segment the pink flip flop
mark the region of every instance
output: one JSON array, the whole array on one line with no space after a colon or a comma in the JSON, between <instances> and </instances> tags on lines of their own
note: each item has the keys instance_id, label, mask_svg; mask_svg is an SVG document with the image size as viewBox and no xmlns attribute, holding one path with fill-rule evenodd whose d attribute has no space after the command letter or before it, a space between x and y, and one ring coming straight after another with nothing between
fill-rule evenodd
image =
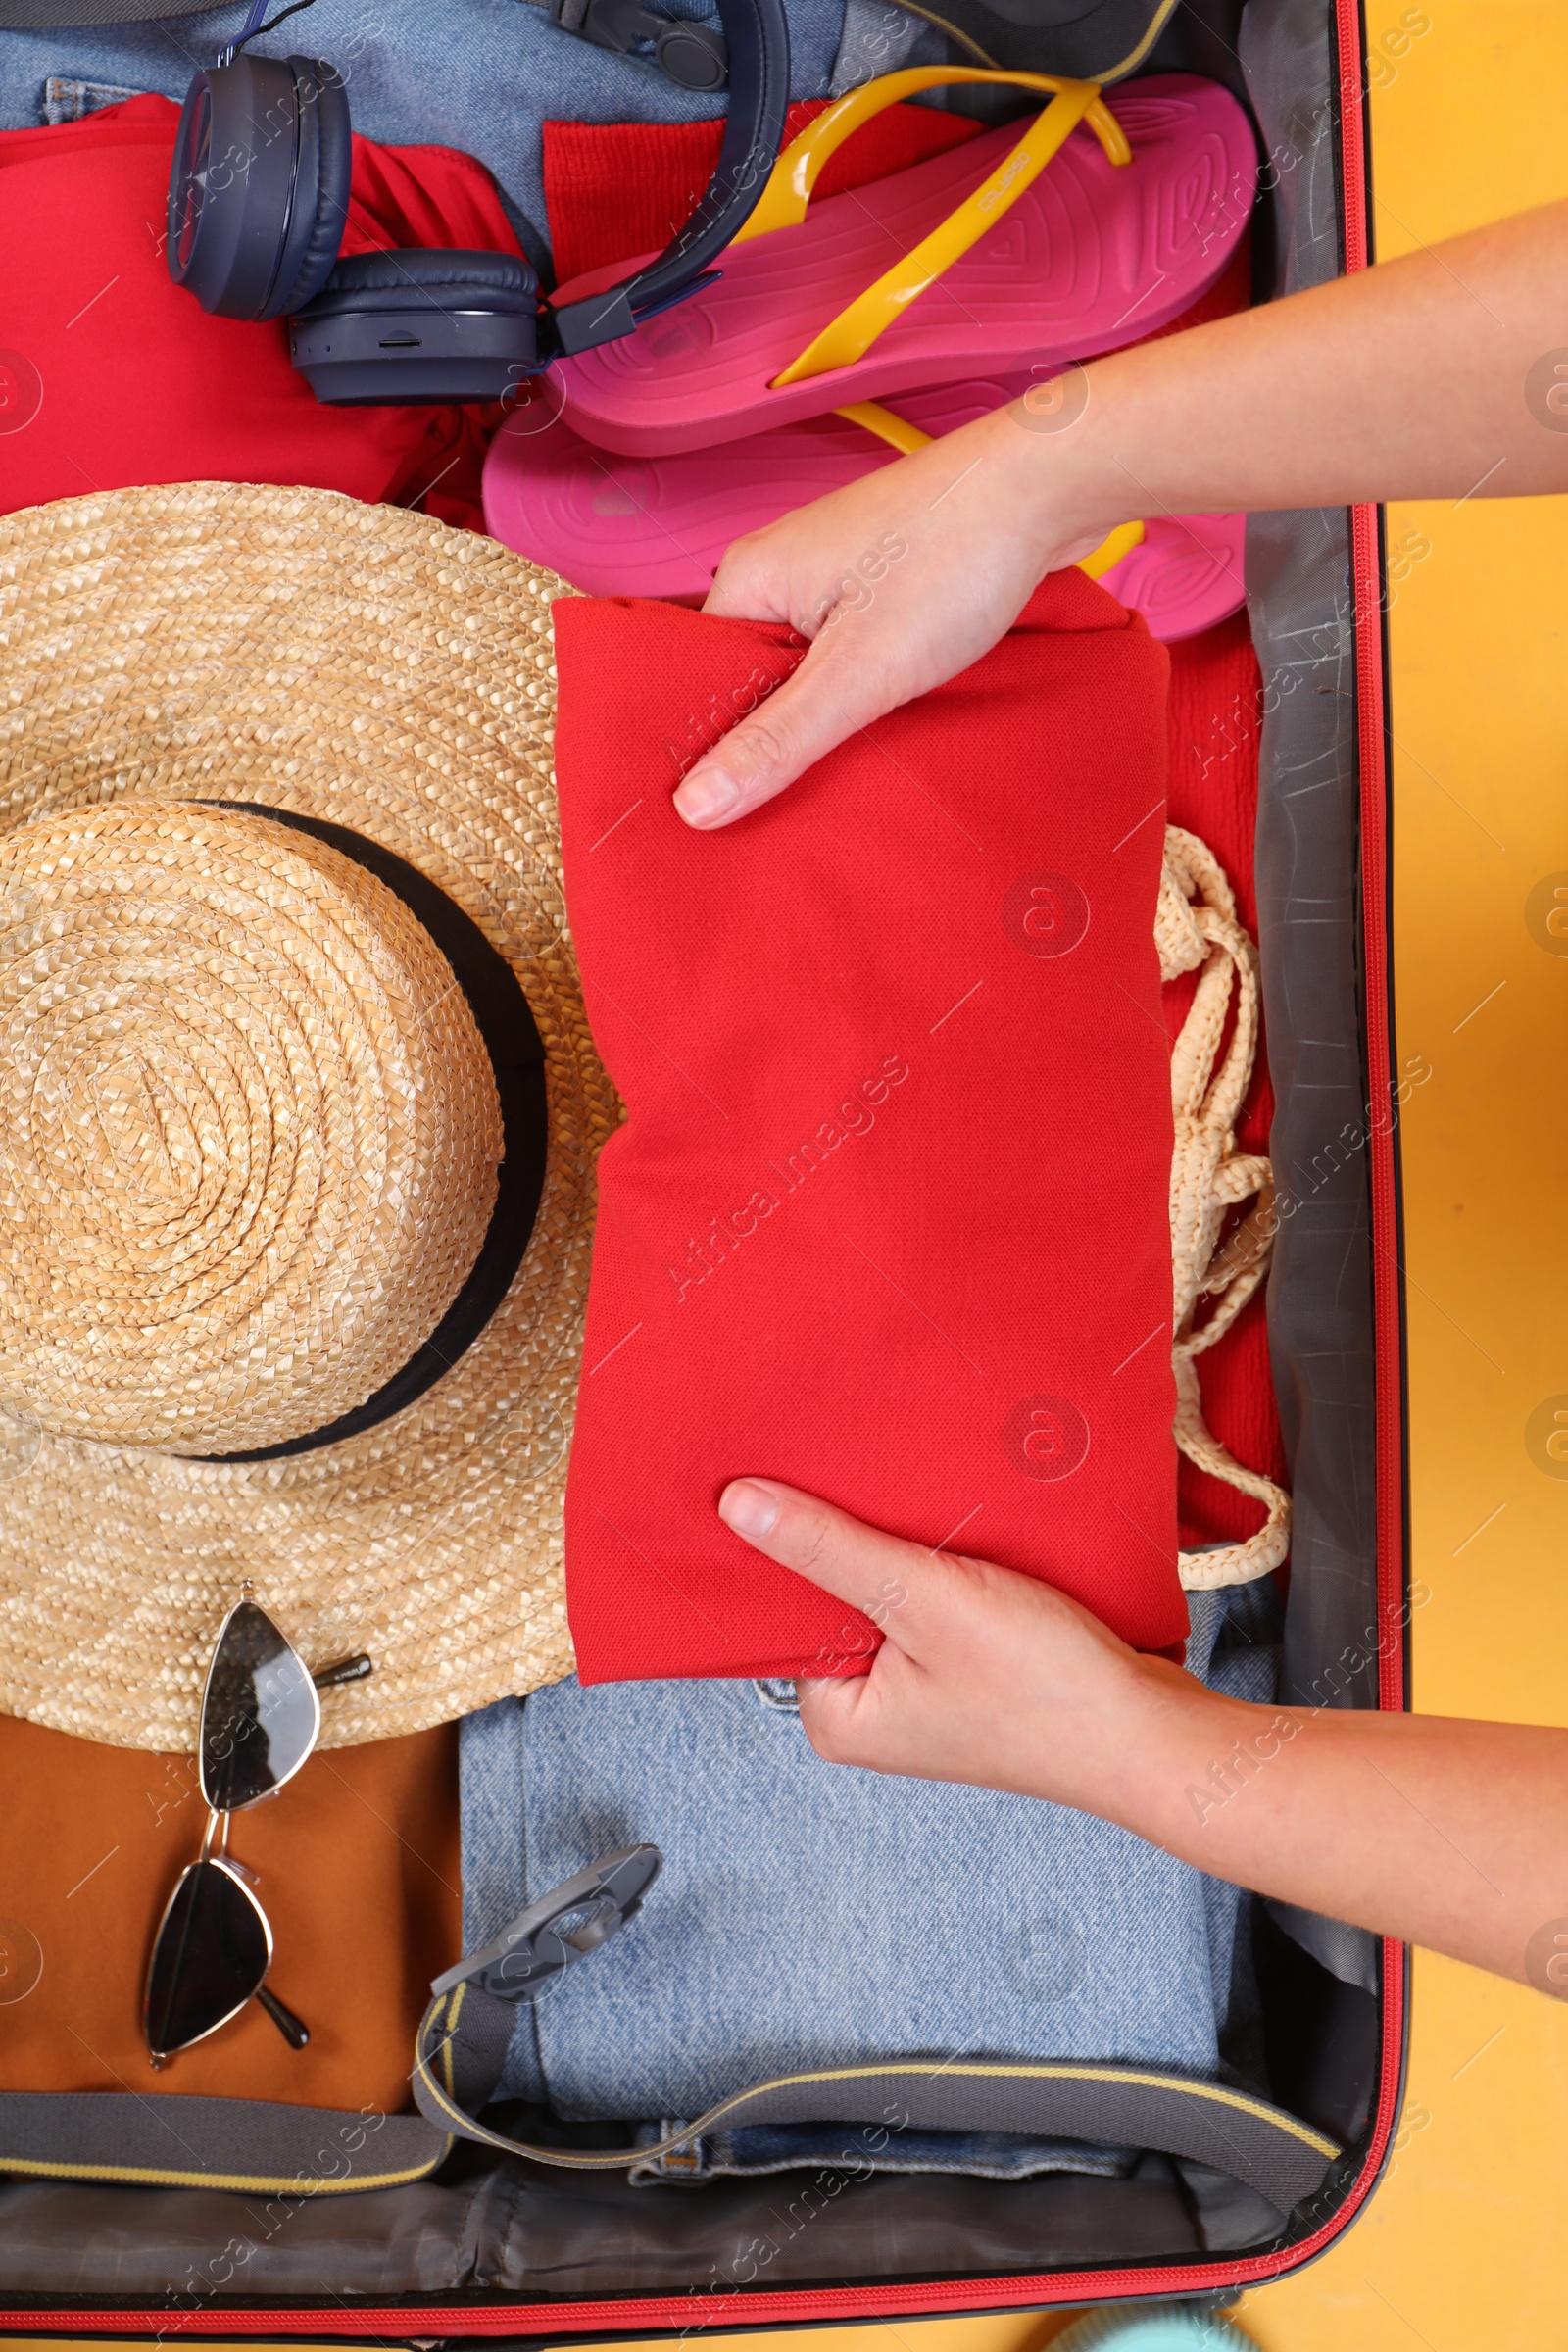
<instances>
[{"instance_id":1,"label":"pink flip flop","mask_svg":"<svg viewBox=\"0 0 1568 2352\"><path fill-rule=\"evenodd\" d=\"M707 448L856 404L996 373L1043 370L1137 340L1178 316L1220 275L1249 219L1257 175L1253 134L1241 105L1219 85L1189 75L1151 76L1102 97L1093 85L943 66L892 74L837 102L785 151L751 222L721 258L719 278L624 338L560 364L550 379L561 388L565 421L595 446L642 458ZM808 211L811 185L828 154L871 114L913 91L951 80L1018 82L1058 92L1021 138L1007 126ZM635 264L575 278L556 298L578 301Z\"/></svg>"},{"instance_id":2,"label":"pink flip flop","mask_svg":"<svg viewBox=\"0 0 1568 2352\"><path fill-rule=\"evenodd\" d=\"M683 598L706 596L723 553L734 539L894 461L897 450L864 423L829 415L701 452L649 460L618 458L592 447L562 420L547 421L537 406L512 416L493 440L482 474L485 522L490 534L591 595ZM1211 626L1242 605L1242 515L1151 519L1138 542L1122 553L1119 532L1084 565L1125 604L1142 612L1154 636L1170 642ZM907 446L951 431L1028 390L1032 378L1020 375L925 390L900 399Z\"/></svg>"},{"instance_id":3,"label":"pink flip flop","mask_svg":"<svg viewBox=\"0 0 1568 2352\"><path fill-rule=\"evenodd\" d=\"M1144 526L1143 540L1095 577L1123 604L1141 613L1153 637L1168 643L1192 636L1227 618L1245 604L1244 562L1246 516L1238 513L1151 518Z\"/></svg>"}]
</instances>

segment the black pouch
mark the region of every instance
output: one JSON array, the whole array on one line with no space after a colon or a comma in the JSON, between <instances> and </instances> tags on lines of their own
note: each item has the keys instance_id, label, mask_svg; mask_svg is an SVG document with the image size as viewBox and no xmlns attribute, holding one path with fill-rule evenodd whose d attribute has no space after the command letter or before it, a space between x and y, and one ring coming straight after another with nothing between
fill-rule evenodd
<instances>
[{"instance_id":1,"label":"black pouch","mask_svg":"<svg viewBox=\"0 0 1568 2352\"><path fill-rule=\"evenodd\" d=\"M899 0L900 6L946 36L952 61L1011 70L1049 72L1108 85L1140 73L1180 71L1201 74L1247 96L1238 44L1244 0ZM851 8L867 8L867 0L850 0Z\"/></svg>"}]
</instances>

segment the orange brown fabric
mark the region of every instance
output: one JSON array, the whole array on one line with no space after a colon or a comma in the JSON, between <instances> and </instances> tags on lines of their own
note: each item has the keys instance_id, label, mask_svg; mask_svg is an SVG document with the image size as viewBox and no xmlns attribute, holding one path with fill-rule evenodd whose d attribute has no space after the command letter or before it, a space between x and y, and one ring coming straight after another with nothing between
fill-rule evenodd
<instances>
[{"instance_id":1,"label":"orange brown fabric","mask_svg":"<svg viewBox=\"0 0 1568 2352\"><path fill-rule=\"evenodd\" d=\"M314 1756L276 1798L231 1819L230 1853L254 1872L275 1940L270 1984L311 2029L310 2047L294 2053L255 2003L208 2039L154 2071L141 2034L140 2008L151 1938L181 1867L196 1857L207 1817L193 1759L100 1745L18 1719L0 1718L0 2082L5 2090L179 2092L397 2113L411 2105L407 2077L430 1980L462 1953L457 1724Z\"/></svg>"}]
</instances>

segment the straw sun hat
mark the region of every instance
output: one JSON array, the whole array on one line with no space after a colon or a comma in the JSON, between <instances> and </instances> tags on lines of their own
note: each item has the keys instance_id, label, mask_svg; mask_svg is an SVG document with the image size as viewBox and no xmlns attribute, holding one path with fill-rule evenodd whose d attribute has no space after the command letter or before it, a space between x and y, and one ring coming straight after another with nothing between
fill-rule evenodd
<instances>
[{"instance_id":1,"label":"straw sun hat","mask_svg":"<svg viewBox=\"0 0 1568 2352\"><path fill-rule=\"evenodd\" d=\"M338 1745L416 1730L569 1672L560 1514L589 1270L595 1157L619 1109L591 1045L564 921L551 765L555 687L549 605L563 585L488 540L324 492L202 484L69 500L0 521L0 1709L105 1742L189 1751L214 1635L245 1580L311 1664L368 1649L374 1676L333 1695L323 1737Z\"/></svg>"}]
</instances>

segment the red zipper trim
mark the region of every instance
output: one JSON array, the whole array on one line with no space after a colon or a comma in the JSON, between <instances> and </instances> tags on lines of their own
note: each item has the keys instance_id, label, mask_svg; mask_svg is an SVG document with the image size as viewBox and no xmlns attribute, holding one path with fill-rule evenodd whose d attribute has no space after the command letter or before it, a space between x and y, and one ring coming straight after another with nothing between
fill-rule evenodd
<instances>
[{"instance_id":1,"label":"red zipper trim","mask_svg":"<svg viewBox=\"0 0 1568 2352\"><path fill-rule=\"evenodd\" d=\"M183 2334L232 2338L294 2335L358 2337L384 2346L389 2337L606 2335L617 2338L655 2330L685 2335L696 2328L745 2332L771 2322L799 2325L1065 2306L1192 2295L1272 2283L1321 2253L1339 2235L1364 2198L1359 2187L1329 2226L1282 2254L1182 2267L1124 2269L895 2287L746 2291L556 2305L518 2300L505 2305L388 2309L365 2305L312 2311L248 2308L185 2314L163 2307L136 2313L94 2311L81 2306L71 2312L0 2312L0 2327L21 2333L47 2330L151 2338L164 2345Z\"/></svg>"},{"instance_id":2,"label":"red zipper trim","mask_svg":"<svg viewBox=\"0 0 1568 2352\"><path fill-rule=\"evenodd\" d=\"M744 2332L769 2323L795 2325L1082 2305L1199 2294L1271 2283L1324 2252L1357 2211L1381 2163L1385 2134L1362 2181L1325 2229L1280 2255L1161 2269L1120 2269L891 2287L719 2292L558 2305L520 2300L498 2307L466 2305L389 2309L368 2305L309 2311L249 2308L183 2313L164 2307L135 2313L96 2311L81 2306L67 2312L0 2312L0 2327L19 2333L46 2331L151 2338L164 2345L183 2334L231 2338L296 2335L357 2337L384 2345L389 2337L634 2335L652 2330L685 2334L698 2328ZM1402 1947L1393 1946L1396 1966Z\"/></svg>"},{"instance_id":3,"label":"red zipper trim","mask_svg":"<svg viewBox=\"0 0 1568 2352\"><path fill-rule=\"evenodd\" d=\"M576 2335L718 2328L1024 2309L1196 2294L1268 2284L1315 2260L1345 2231L1371 2194L1390 2149L1402 2084L1405 2010L1404 1948L1389 1939L1383 1949L1384 2034L1375 2128L1362 2173L1329 2223L1282 2253L1239 2261L889 2286L720 2292L558 2304L517 2300L499 2306L299 2309L0 2311L0 2328L19 2333L53 2331L122 2336L327 2337ZM1392 978L1388 915L1389 833L1382 586L1377 508L1351 511L1367 1051L1370 1104L1392 1106ZM1401 1275L1394 1138L1386 1117L1369 1119L1374 1259L1378 1582L1380 1620L1396 1624L1403 1606L1404 1477ZM1370 261L1369 181L1360 0L1335 0L1340 74L1341 162L1346 271L1362 270ZM1396 1710L1406 1704L1403 1645L1380 1643L1380 1706Z\"/></svg>"}]
</instances>

